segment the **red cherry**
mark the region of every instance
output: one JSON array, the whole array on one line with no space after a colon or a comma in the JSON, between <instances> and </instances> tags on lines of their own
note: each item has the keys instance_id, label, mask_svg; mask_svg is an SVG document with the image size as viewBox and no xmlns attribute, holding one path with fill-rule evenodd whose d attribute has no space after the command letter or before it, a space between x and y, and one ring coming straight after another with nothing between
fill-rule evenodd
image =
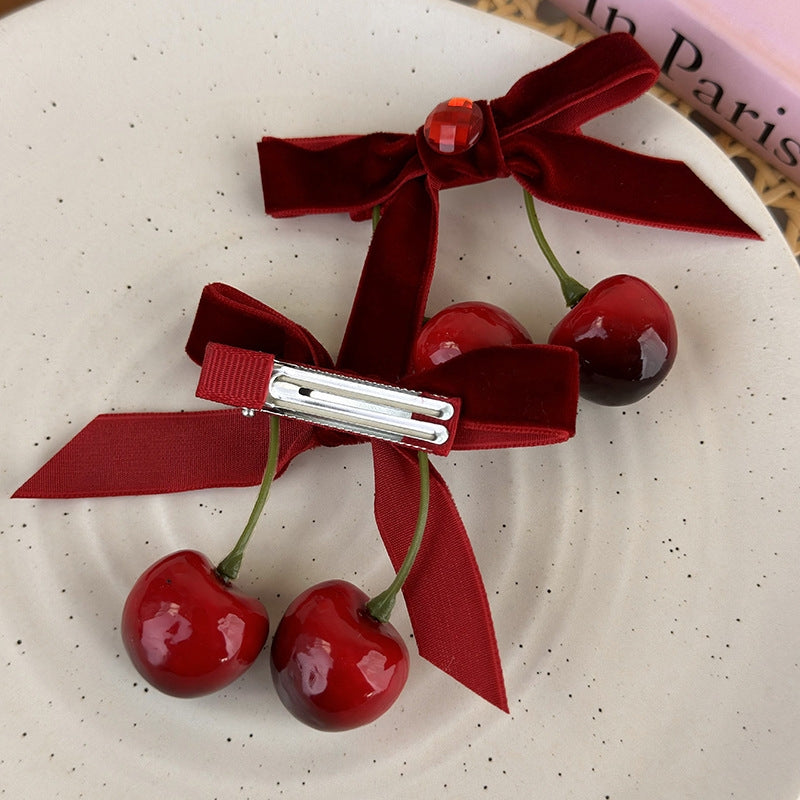
<instances>
[{"instance_id":1,"label":"red cherry","mask_svg":"<svg viewBox=\"0 0 800 800\"><path fill-rule=\"evenodd\" d=\"M328 731L344 731L372 722L389 709L405 685L409 669L408 650L394 626L387 622L378 622L367 610L368 595L355 586L340 579L318 584L305 591L290 604L276 630L271 647L271 668L273 680L281 701L296 718L317 729Z\"/></svg>"},{"instance_id":2,"label":"red cherry","mask_svg":"<svg viewBox=\"0 0 800 800\"><path fill-rule=\"evenodd\" d=\"M601 281L588 291L555 327L549 338L550 343L571 347L578 352L580 367L580 393L586 398L603 405L624 405L640 399L662 382L673 365L677 350L677 332L674 317L667 303L651 285L630 275L615 275Z\"/></svg>"},{"instance_id":3,"label":"red cherry","mask_svg":"<svg viewBox=\"0 0 800 800\"><path fill-rule=\"evenodd\" d=\"M247 670L264 647L269 631L269 623L266 609L257 599L247 595L223 580L208 558L196 551L182 550L166 556L148 568L134 584L123 609L121 629L124 645L135 667L148 682L165 693L179 697L194 697L219 690L236 679Z\"/></svg>"},{"instance_id":4,"label":"red cherry","mask_svg":"<svg viewBox=\"0 0 800 800\"><path fill-rule=\"evenodd\" d=\"M435 314L423 327L416 340L412 355L412 367L415 372L421 372L469 351L494 346L507 346L533 343L529 333L516 319L504 310L490 303L474 301L467 301L452 305Z\"/></svg>"}]
</instances>

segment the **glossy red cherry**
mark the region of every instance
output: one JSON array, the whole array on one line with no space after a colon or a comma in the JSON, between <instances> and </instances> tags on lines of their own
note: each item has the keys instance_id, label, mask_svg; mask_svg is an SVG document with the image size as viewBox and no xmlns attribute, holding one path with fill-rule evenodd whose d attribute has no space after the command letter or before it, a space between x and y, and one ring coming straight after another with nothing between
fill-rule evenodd
<instances>
[{"instance_id":1,"label":"glossy red cherry","mask_svg":"<svg viewBox=\"0 0 800 800\"><path fill-rule=\"evenodd\" d=\"M507 346L533 343L525 327L506 311L493 304L476 301L467 301L454 304L440 311L425 324L416 339L412 355L412 367L415 372L423 371L469 351L494 346Z\"/></svg>"},{"instance_id":2,"label":"glossy red cherry","mask_svg":"<svg viewBox=\"0 0 800 800\"><path fill-rule=\"evenodd\" d=\"M580 393L586 398L603 405L623 405L637 401L661 383L673 365L677 350L677 332L674 317L667 303L655 289L643 280L629 275L615 275L601 281L588 291L555 327L549 338L549 343L571 347L578 352L580 367Z\"/></svg>"},{"instance_id":3,"label":"glossy red cherry","mask_svg":"<svg viewBox=\"0 0 800 800\"><path fill-rule=\"evenodd\" d=\"M627 275L615 275L588 289L566 272L547 241L537 215L532 196L525 190L524 202L531 228L541 251L560 283L563 296L570 310L552 331L548 341L552 344L567 346L577 351L580 365L580 392L583 397L603 405L625 405L639 400L661 383L673 365L677 350L677 330L671 309L654 288L641 279Z\"/></svg>"},{"instance_id":4,"label":"glossy red cherry","mask_svg":"<svg viewBox=\"0 0 800 800\"><path fill-rule=\"evenodd\" d=\"M124 645L136 669L152 685L167 694L179 697L195 697L216 691L231 683L247 670L264 647L269 631L268 612L257 599L247 595L223 580L207 556L192 550L182 550L166 556L147 569L137 580L129 594L123 610L121 628Z\"/></svg>"},{"instance_id":5,"label":"glossy red cherry","mask_svg":"<svg viewBox=\"0 0 800 800\"><path fill-rule=\"evenodd\" d=\"M317 729L328 731L343 731L370 723L387 711L397 698L405 685L409 669L408 649L392 623L377 621L367 610L368 596L356 586L342 580L333 580L310 587L291 603L277 627L271 646L271 668L273 680L281 701L296 718Z\"/></svg>"}]
</instances>

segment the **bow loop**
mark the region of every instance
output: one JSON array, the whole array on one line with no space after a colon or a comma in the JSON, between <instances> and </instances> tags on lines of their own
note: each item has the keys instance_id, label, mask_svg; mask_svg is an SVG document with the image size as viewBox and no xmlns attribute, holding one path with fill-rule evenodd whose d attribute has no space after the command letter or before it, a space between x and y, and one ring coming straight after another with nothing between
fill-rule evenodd
<instances>
[{"instance_id":1,"label":"bow loop","mask_svg":"<svg viewBox=\"0 0 800 800\"><path fill-rule=\"evenodd\" d=\"M505 95L492 101L490 105L503 141L535 126L553 130L576 132L583 124L598 116L633 100L651 88L659 74L658 66L630 35L617 33L594 40L576 48L564 57L520 78Z\"/></svg>"},{"instance_id":2,"label":"bow loop","mask_svg":"<svg viewBox=\"0 0 800 800\"><path fill-rule=\"evenodd\" d=\"M367 135L285 139L265 137L259 142L258 147L265 210L276 218L315 213L346 212L359 219L368 219L374 206L384 204L406 181L425 173L416 154L414 138L408 134L375 133Z\"/></svg>"},{"instance_id":3,"label":"bow loop","mask_svg":"<svg viewBox=\"0 0 800 800\"><path fill-rule=\"evenodd\" d=\"M269 353L281 359L321 367L331 367L333 362L323 345L307 330L275 310L243 292L223 283L213 283L204 287L186 347L186 352L194 362L201 365L208 344L212 342L250 350Z\"/></svg>"}]
</instances>

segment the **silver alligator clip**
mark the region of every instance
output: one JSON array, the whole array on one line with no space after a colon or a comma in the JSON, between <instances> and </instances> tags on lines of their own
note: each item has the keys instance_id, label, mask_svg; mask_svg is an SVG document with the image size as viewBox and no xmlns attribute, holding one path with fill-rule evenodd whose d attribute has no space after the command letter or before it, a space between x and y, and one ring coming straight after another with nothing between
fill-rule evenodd
<instances>
[{"instance_id":1,"label":"silver alligator clip","mask_svg":"<svg viewBox=\"0 0 800 800\"><path fill-rule=\"evenodd\" d=\"M443 423L453 419L455 412L453 404L447 400L425 395L412 391L280 362L275 360L269 384L269 392L262 410L357 434L425 447L440 447L448 441L451 431Z\"/></svg>"},{"instance_id":2,"label":"silver alligator clip","mask_svg":"<svg viewBox=\"0 0 800 800\"><path fill-rule=\"evenodd\" d=\"M247 416L263 411L358 435L385 440L438 454L446 454L452 448L459 408L456 400L304 366L279 361L267 354L214 344L207 347L197 394L201 397L241 407Z\"/></svg>"}]
</instances>

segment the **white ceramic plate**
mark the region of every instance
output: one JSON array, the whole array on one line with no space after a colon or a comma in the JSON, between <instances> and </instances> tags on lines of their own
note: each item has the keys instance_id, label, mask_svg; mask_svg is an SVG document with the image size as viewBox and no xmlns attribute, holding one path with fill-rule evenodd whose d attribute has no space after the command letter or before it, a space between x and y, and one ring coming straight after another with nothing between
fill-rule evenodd
<instances>
[{"instance_id":1,"label":"white ceramic plate","mask_svg":"<svg viewBox=\"0 0 800 800\"><path fill-rule=\"evenodd\" d=\"M369 728L338 735L313 732L287 716L272 690L265 656L245 677L218 696L183 702L147 690L122 653L117 622L129 586L150 562L175 549L194 546L219 559L239 533L255 490L235 489L141 498L59 501L0 500L1 793L7 797L226 798L331 797L796 798L800 787L800 684L798 446L800 363L796 356L800 277L781 236L743 178L701 133L650 97L591 124L590 132L633 149L685 160L765 238L759 243L623 225L539 206L554 248L585 284L621 270L640 275L660 289L675 310L682 346L670 379L645 401L623 410L581 405L577 437L565 445L521 451L458 453L439 461L473 539L493 609L511 706L510 716L499 712L417 657L405 692L393 711ZM224 280L285 311L336 349L369 239L369 226L338 215L275 221L262 214L255 144L264 133L285 136L415 129L435 103L454 94L494 98L524 73L563 54L563 46L513 23L437 0L123 3L64 0L40 3L0 21L0 225L4 498L98 412L208 407L193 397L198 372L182 351L202 285ZM363 447L307 453L278 483L243 570L242 584L264 600L275 624L292 596L318 580L342 576L375 593L392 574L373 522L371 460ZM504 305L542 340L563 311L559 291L537 251L513 180L443 194L440 257L430 308L477 297ZM394 620L405 636L411 632L401 603Z\"/></svg>"}]
</instances>

